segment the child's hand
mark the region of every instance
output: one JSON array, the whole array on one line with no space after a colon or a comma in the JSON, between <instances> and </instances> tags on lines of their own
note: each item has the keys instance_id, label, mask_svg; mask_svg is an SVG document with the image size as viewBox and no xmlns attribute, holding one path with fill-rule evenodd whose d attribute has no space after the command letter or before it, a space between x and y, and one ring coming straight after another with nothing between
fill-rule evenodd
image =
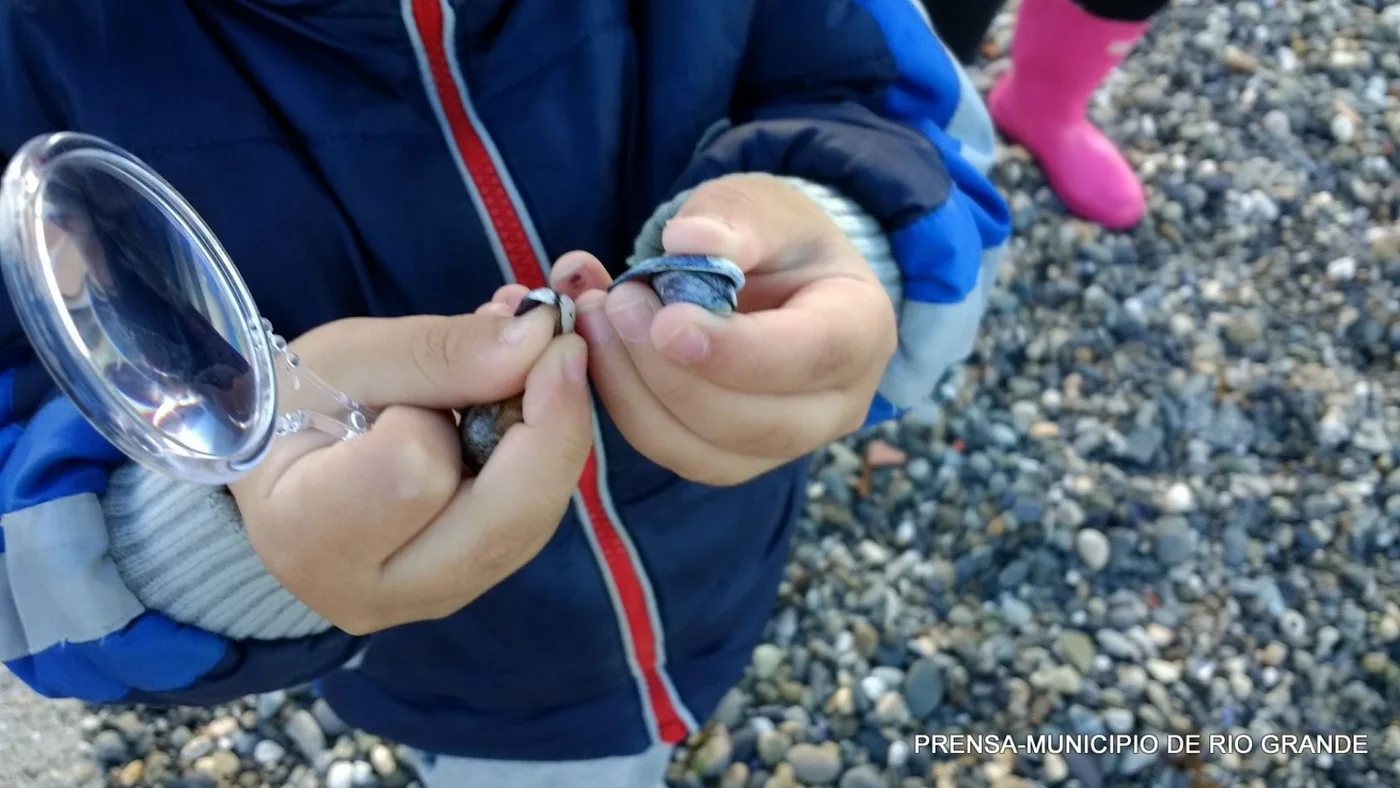
<instances>
[{"instance_id":1,"label":"child's hand","mask_svg":"<svg viewBox=\"0 0 1400 788\"><path fill-rule=\"evenodd\" d=\"M456 612L529 561L553 536L581 475L592 440L592 413L586 382L586 345L577 335L551 339L555 315L543 308L513 321L506 306L491 303L471 316L344 320L321 327L291 344L310 368L368 406L384 409L366 435L329 445L312 433L279 438L265 461L232 488L254 547L270 572L313 611L354 635L412 622L440 618ZM524 423L511 428L477 479L464 479L461 442L449 410L505 398L524 391Z\"/></svg>"},{"instance_id":2,"label":"child's hand","mask_svg":"<svg viewBox=\"0 0 1400 788\"><path fill-rule=\"evenodd\" d=\"M639 452L687 479L717 486L738 484L801 456L860 427L897 343L896 318L891 300L866 263L835 223L809 198L771 177L738 175L701 185L663 232L666 253L717 255L730 259L747 273L737 313L721 318L688 303L662 307L654 293L640 283L626 283L609 293L583 291L606 287L611 281L597 258L581 253L566 255L555 265L554 286L578 300L578 329L589 342L592 382L620 430Z\"/></svg>"}]
</instances>

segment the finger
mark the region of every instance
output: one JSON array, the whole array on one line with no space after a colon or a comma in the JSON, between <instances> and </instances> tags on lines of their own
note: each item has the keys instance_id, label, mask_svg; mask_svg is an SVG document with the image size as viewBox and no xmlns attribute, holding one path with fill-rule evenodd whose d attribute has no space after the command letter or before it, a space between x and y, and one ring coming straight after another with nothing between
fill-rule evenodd
<instances>
[{"instance_id":1,"label":"finger","mask_svg":"<svg viewBox=\"0 0 1400 788\"><path fill-rule=\"evenodd\" d=\"M455 427L445 414L409 407L386 408L366 434L307 453L282 467L267 469L272 486L265 498L274 505L294 506L297 512L316 511L318 517L308 518L292 512L275 512L265 521L284 524L267 530L250 529L249 535L275 575L295 593L311 602L323 575L317 567L291 565L292 556L312 556L321 566L336 566L347 572L353 567L376 567L444 509L461 484L460 448ZM285 455L275 454L267 460L274 465L288 462Z\"/></svg>"},{"instance_id":2,"label":"finger","mask_svg":"<svg viewBox=\"0 0 1400 788\"><path fill-rule=\"evenodd\" d=\"M590 378L610 416L630 445L649 459L689 480L714 485L732 484L752 477L783 463L780 458L739 455L708 443L678 420L647 387L634 366L626 347L613 330L604 311L602 294L590 294L579 300L579 330L590 343Z\"/></svg>"},{"instance_id":3,"label":"finger","mask_svg":"<svg viewBox=\"0 0 1400 788\"><path fill-rule=\"evenodd\" d=\"M796 190L773 177L749 174L737 174L710 180L698 186L663 231L662 244L669 254L719 255L730 260L747 272L761 264L774 269L795 266L831 233L839 232L820 207Z\"/></svg>"},{"instance_id":4,"label":"finger","mask_svg":"<svg viewBox=\"0 0 1400 788\"><path fill-rule=\"evenodd\" d=\"M494 300L481 305L473 314L480 316L509 317L513 315L514 309L506 304Z\"/></svg>"},{"instance_id":5,"label":"finger","mask_svg":"<svg viewBox=\"0 0 1400 788\"><path fill-rule=\"evenodd\" d=\"M536 309L518 318L493 315L419 316L385 319L358 319L339 321L313 332L296 343L303 356L314 360L315 372L368 406L410 405L434 409L449 409L506 398L521 392L528 371L551 339L557 317L554 309ZM302 403L295 406L324 407L324 403ZM294 393L289 400L307 396Z\"/></svg>"},{"instance_id":6,"label":"finger","mask_svg":"<svg viewBox=\"0 0 1400 788\"><path fill-rule=\"evenodd\" d=\"M551 271L551 287L576 301L586 291L606 289L612 282L612 278L596 256L583 251L573 251L561 256L556 262Z\"/></svg>"},{"instance_id":7,"label":"finger","mask_svg":"<svg viewBox=\"0 0 1400 788\"><path fill-rule=\"evenodd\" d=\"M898 346L894 309L887 294L878 286L862 280L827 278L809 284L777 309L720 317L692 304L674 304L655 313L650 332L651 343L666 359L723 388L754 393L779 394L808 393L846 387L885 367ZM623 299L627 294L613 292L608 300Z\"/></svg>"},{"instance_id":8,"label":"finger","mask_svg":"<svg viewBox=\"0 0 1400 788\"><path fill-rule=\"evenodd\" d=\"M592 445L593 417L586 376L588 352L582 337L565 334L555 339L529 374L523 402L524 421L509 429L475 482L452 499L437 520L385 564L381 584L387 594L415 605L425 604L450 614L524 565L550 540L571 500Z\"/></svg>"},{"instance_id":9,"label":"finger","mask_svg":"<svg viewBox=\"0 0 1400 788\"><path fill-rule=\"evenodd\" d=\"M655 348L650 331L641 327L650 319L640 313L660 309L659 301L644 289L620 287L606 298L605 308L619 338L644 385L677 420L705 442L741 455L785 458L797 457L854 427L847 423L854 418L851 393L844 389L828 389L811 393L783 394L755 394L723 388L670 361ZM630 312L624 319L614 315L614 310Z\"/></svg>"},{"instance_id":10,"label":"finger","mask_svg":"<svg viewBox=\"0 0 1400 788\"><path fill-rule=\"evenodd\" d=\"M502 304L509 308L512 314L529 291L526 286L518 284L509 284L498 289L493 296L492 303Z\"/></svg>"}]
</instances>

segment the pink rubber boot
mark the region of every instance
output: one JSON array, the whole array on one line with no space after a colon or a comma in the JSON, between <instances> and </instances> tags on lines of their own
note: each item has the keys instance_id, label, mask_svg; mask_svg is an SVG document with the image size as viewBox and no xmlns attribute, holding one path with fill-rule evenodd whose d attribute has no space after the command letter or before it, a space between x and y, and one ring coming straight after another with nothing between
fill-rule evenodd
<instances>
[{"instance_id":1,"label":"pink rubber boot","mask_svg":"<svg viewBox=\"0 0 1400 788\"><path fill-rule=\"evenodd\" d=\"M1128 230L1142 219L1146 209L1143 189L1132 168L1110 140L1088 120L1085 113L1094 92L1146 31L1149 22L1128 23L1101 19L1086 12L1071 0L1023 0L1018 13L1011 52L1012 68L993 89L987 101L993 121L1003 135L1027 148L1040 164L1052 189L1073 213L1114 230Z\"/></svg>"}]
</instances>

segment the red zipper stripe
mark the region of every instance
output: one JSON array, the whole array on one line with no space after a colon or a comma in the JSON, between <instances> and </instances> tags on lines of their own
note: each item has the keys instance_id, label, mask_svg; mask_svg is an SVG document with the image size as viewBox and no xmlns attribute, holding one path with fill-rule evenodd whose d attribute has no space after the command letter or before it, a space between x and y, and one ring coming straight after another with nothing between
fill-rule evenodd
<instances>
[{"instance_id":1,"label":"red zipper stripe","mask_svg":"<svg viewBox=\"0 0 1400 788\"><path fill-rule=\"evenodd\" d=\"M484 229L495 234L515 281L532 289L547 286L546 263L536 255L521 207L516 208L504 178L509 176L498 168L486 143L485 132L474 123L466 99L466 85L459 85L448 57L447 13L442 0L409 0L412 19L431 81L431 88L441 110L448 136L483 206L490 226ZM595 440L595 448L587 460L578 491L585 528L591 532L601 555L606 581L611 585L622 626L624 646L631 651L630 660L640 674L639 683L648 727L666 744L679 744L690 731L677 706L660 666L665 658L658 647L660 623L650 614L644 570L633 561L621 524L609 516L597 453L601 448Z\"/></svg>"}]
</instances>

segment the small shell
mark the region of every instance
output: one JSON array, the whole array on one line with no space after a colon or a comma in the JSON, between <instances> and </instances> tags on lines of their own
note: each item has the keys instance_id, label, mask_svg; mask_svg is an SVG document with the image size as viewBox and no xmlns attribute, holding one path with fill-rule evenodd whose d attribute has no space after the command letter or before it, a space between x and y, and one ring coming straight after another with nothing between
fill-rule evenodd
<instances>
[{"instance_id":1,"label":"small shell","mask_svg":"<svg viewBox=\"0 0 1400 788\"><path fill-rule=\"evenodd\" d=\"M664 305L684 302L698 305L720 315L728 315L737 308L737 294L745 282L745 275L735 264L724 258L694 255L653 258L639 262L615 280L613 286L634 279L647 279Z\"/></svg>"},{"instance_id":2,"label":"small shell","mask_svg":"<svg viewBox=\"0 0 1400 788\"><path fill-rule=\"evenodd\" d=\"M541 305L555 306L559 312L559 320L556 326L556 336L563 333L573 333L575 327L576 309L573 300L568 296L548 288L538 288L527 293L518 306L515 315L520 316Z\"/></svg>"},{"instance_id":3,"label":"small shell","mask_svg":"<svg viewBox=\"0 0 1400 788\"><path fill-rule=\"evenodd\" d=\"M502 401L469 407L460 412L460 432L465 466L473 476L479 473L500 441L511 427L523 421L523 394ZM556 335L573 332L575 324L575 305L569 297L547 288L542 288L528 292L516 310L516 316L522 315L541 305L556 306L560 318L556 324Z\"/></svg>"}]
</instances>

